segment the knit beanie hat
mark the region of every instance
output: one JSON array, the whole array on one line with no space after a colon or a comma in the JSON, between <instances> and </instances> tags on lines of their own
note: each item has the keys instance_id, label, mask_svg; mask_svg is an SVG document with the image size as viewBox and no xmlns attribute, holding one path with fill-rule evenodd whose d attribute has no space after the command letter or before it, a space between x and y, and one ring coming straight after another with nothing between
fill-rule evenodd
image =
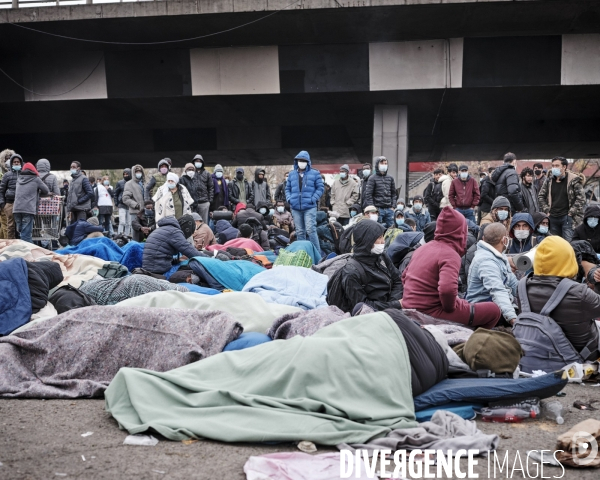
<instances>
[{"instance_id":1,"label":"knit beanie hat","mask_svg":"<svg viewBox=\"0 0 600 480\"><path fill-rule=\"evenodd\" d=\"M234 212L235 216L236 215L238 214L240 210L246 209L246 204L239 202L236 206Z\"/></svg>"},{"instance_id":2,"label":"knit beanie hat","mask_svg":"<svg viewBox=\"0 0 600 480\"><path fill-rule=\"evenodd\" d=\"M497 196L494 200L491 207L493 211L493 209L501 207L506 207L510 208L511 206L509 200L502 196Z\"/></svg>"},{"instance_id":3,"label":"knit beanie hat","mask_svg":"<svg viewBox=\"0 0 600 480\"><path fill-rule=\"evenodd\" d=\"M222 166L220 164L216 164L214 168L214 171L215 173L219 171L222 172L224 171Z\"/></svg>"},{"instance_id":4,"label":"knit beanie hat","mask_svg":"<svg viewBox=\"0 0 600 480\"><path fill-rule=\"evenodd\" d=\"M343 170L344 170L349 173L349 169L350 170L348 165L346 164L345 164L340 167L340 171Z\"/></svg>"},{"instance_id":5,"label":"knit beanie hat","mask_svg":"<svg viewBox=\"0 0 600 480\"><path fill-rule=\"evenodd\" d=\"M533 265L534 271L534 275L545 276L553 276L567 278L573 278L578 272L578 265L573 247L565 240L559 236L549 236L540 243L535 253Z\"/></svg>"},{"instance_id":6,"label":"knit beanie hat","mask_svg":"<svg viewBox=\"0 0 600 480\"><path fill-rule=\"evenodd\" d=\"M172 172L169 172L167 175L167 181L172 180L170 181L174 181L177 185L178 181L179 183L179 179L178 175Z\"/></svg>"},{"instance_id":7,"label":"knit beanie hat","mask_svg":"<svg viewBox=\"0 0 600 480\"><path fill-rule=\"evenodd\" d=\"M93 216L86 221L89 223L96 226L99 226L99 221L97 217Z\"/></svg>"}]
</instances>

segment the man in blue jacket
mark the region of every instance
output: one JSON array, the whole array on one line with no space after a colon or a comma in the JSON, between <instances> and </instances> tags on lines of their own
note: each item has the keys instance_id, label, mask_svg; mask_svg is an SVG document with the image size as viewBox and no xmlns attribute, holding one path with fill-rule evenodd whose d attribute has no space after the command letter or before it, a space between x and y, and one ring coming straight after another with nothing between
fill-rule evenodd
<instances>
[{"instance_id":1,"label":"man in blue jacket","mask_svg":"<svg viewBox=\"0 0 600 480\"><path fill-rule=\"evenodd\" d=\"M318 239L316 218L318 202L324 191L324 184L319 171L311 168L311 160L307 151L302 151L295 157L294 168L290 173L285 186L285 192L286 200L290 205L296 230L297 240L309 240L319 252L320 250L319 239Z\"/></svg>"}]
</instances>

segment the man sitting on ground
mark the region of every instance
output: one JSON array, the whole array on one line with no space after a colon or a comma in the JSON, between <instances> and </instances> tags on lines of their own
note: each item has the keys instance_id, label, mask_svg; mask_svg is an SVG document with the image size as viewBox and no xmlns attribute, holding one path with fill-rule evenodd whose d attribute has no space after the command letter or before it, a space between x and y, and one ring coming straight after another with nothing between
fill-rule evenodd
<instances>
[{"instance_id":1,"label":"man sitting on ground","mask_svg":"<svg viewBox=\"0 0 600 480\"><path fill-rule=\"evenodd\" d=\"M493 328L501 317L500 309L492 302L472 304L458 297L458 282L461 257L465 252L467 243L467 226L465 218L451 207L444 207L437 220L434 240L417 249L403 274L404 294L402 302L403 308L412 308L437 318L451 321L475 327Z\"/></svg>"},{"instance_id":2,"label":"man sitting on ground","mask_svg":"<svg viewBox=\"0 0 600 480\"><path fill-rule=\"evenodd\" d=\"M373 220L364 220L354 227L353 234L355 243L351 259L331 277L328 283L328 303L350 313L358 303L363 303L374 309L379 311L391 308L401 308L399 301L401 297L401 284L398 272L387 255L383 254L384 246L383 234L385 230L384 226Z\"/></svg>"},{"instance_id":3,"label":"man sitting on ground","mask_svg":"<svg viewBox=\"0 0 600 480\"><path fill-rule=\"evenodd\" d=\"M513 273L506 256L502 253L508 244L507 229L500 223L492 223L485 228L483 239L479 241L475 255L470 267L468 276L466 300L471 303L477 303L493 301L500 309L507 322L513 323L517 316L514 304L517 293L518 280Z\"/></svg>"},{"instance_id":4,"label":"man sitting on ground","mask_svg":"<svg viewBox=\"0 0 600 480\"><path fill-rule=\"evenodd\" d=\"M204 222L202 218L198 213L195 212L191 214L195 222L195 230L193 234L193 239L194 247L198 250L204 250L207 246L216 244L217 242L215 237L212 231L208 225Z\"/></svg>"}]
</instances>

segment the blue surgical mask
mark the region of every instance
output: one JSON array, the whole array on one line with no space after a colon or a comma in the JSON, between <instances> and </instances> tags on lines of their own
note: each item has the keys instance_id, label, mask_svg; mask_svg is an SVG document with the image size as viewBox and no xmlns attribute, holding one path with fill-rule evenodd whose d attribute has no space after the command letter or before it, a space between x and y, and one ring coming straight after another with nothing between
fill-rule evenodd
<instances>
[{"instance_id":1,"label":"blue surgical mask","mask_svg":"<svg viewBox=\"0 0 600 480\"><path fill-rule=\"evenodd\" d=\"M355 211L350 211L350 216L353 217L357 215L357 212Z\"/></svg>"},{"instance_id":2,"label":"blue surgical mask","mask_svg":"<svg viewBox=\"0 0 600 480\"><path fill-rule=\"evenodd\" d=\"M422 207L422 204L420 203L414 203L412 209L417 212L421 211Z\"/></svg>"},{"instance_id":3,"label":"blue surgical mask","mask_svg":"<svg viewBox=\"0 0 600 480\"><path fill-rule=\"evenodd\" d=\"M340 174L340 178L342 179L346 179L347 177L347 173L345 172L341 172Z\"/></svg>"},{"instance_id":4,"label":"blue surgical mask","mask_svg":"<svg viewBox=\"0 0 600 480\"><path fill-rule=\"evenodd\" d=\"M385 164L383 165L380 164L378 168L379 168L379 171L383 173L387 172L388 168L388 165Z\"/></svg>"},{"instance_id":5,"label":"blue surgical mask","mask_svg":"<svg viewBox=\"0 0 600 480\"><path fill-rule=\"evenodd\" d=\"M76 169L71 169L70 172L71 175L76 175L78 172L78 170Z\"/></svg>"},{"instance_id":6,"label":"blue surgical mask","mask_svg":"<svg viewBox=\"0 0 600 480\"><path fill-rule=\"evenodd\" d=\"M223 172L219 172L221 171L215 173L216 178L220 178L219 179L223 177Z\"/></svg>"},{"instance_id":7,"label":"blue surgical mask","mask_svg":"<svg viewBox=\"0 0 600 480\"><path fill-rule=\"evenodd\" d=\"M104 186L109 186L110 182L108 180L103 182Z\"/></svg>"},{"instance_id":8,"label":"blue surgical mask","mask_svg":"<svg viewBox=\"0 0 600 480\"><path fill-rule=\"evenodd\" d=\"M549 227L547 226L538 226L538 232L542 234L547 234L549 230Z\"/></svg>"},{"instance_id":9,"label":"blue surgical mask","mask_svg":"<svg viewBox=\"0 0 600 480\"><path fill-rule=\"evenodd\" d=\"M367 178L371 173L371 170L367 169L365 169L361 172L363 173L363 178Z\"/></svg>"},{"instance_id":10,"label":"blue surgical mask","mask_svg":"<svg viewBox=\"0 0 600 480\"><path fill-rule=\"evenodd\" d=\"M552 175L556 176L554 177L559 177L561 174L561 168L552 168Z\"/></svg>"},{"instance_id":11,"label":"blue surgical mask","mask_svg":"<svg viewBox=\"0 0 600 480\"><path fill-rule=\"evenodd\" d=\"M508 217L508 211L500 210L497 212L498 219L502 221L507 219Z\"/></svg>"},{"instance_id":12,"label":"blue surgical mask","mask_svg":"<svg viewBox=\"0 0 600 480\"><path fill-rule=\"evenodd\" d=\"M168 188L172 190L177 188L177 184L174 182L168 182L167 184Z\"/></svg>"},{"instance_id":13,"label":"blue surgical mask","mask_svg":"<svg viewBox=\"0 0 600 480\"><path fill-rule=\"evenodd\" d=\"M403 224L404 224L404 219L402 218L398 219L396 219L396 224L399 226Z\"/></svg>"},{"instance_id":14,"label":"blue surgical mask","mask_svg":"<svg viewBox=\"0 0 600 480\"><path fill-rule=\"evenodd\" d=\"M460 177L462 180L466 180L468 176L468 172L460 172Z\"/></svg>"},{"instance_id":15,"label":"blue surgical mask","mask_svg":"<svg viewBox=\"0 0 600 480\"><path fill-rule=\"evenodd\" d=\"M599 219L600 218L594 217L588 217L586 220L587 223L590 228L595 228L597 225L598 227Z\"/></svg>"},{"instance_id":16,"label":"blue surgical mask","mask_svg":"<svg viewBox=\"0 0 600 480\"><path fill-rule=\"evenodd\" d=\"M142 177L142 173L139 172L135 174L135 175L137 179L141 179Z\"/></svg>"},{"instance_id":17,"label":"blue surgical mask","mask_svg":"<svg viewBox=\"0 0 600 480\"><path fill-rule=\"evenodd\" d=\"M194 164L197 169L198 169L202 168L203 164L204 163L199 162L195 162Z\"/></svg>"},{"instance_id":18,"label":"blue surgical mask","mask_svg":"<svg viewBox=\"0 0 600 480\"><path fill-rule=\"evenodd\" d=\"M259 213L263 214L263 215L267 213L267 209L265 208L261 208L260 210L259 208Z\"/></svg>"},{"instance_id":19,"label":"blue surgical mask","mask_svg":"<svg viewBox=\"0 0 600 480\"><path fill-rule=\"evenodd\" d=\"M13 164L12 169L16 171L20 171L22 169L21 165L14 165Z\"/></svg>"}]
</instances>

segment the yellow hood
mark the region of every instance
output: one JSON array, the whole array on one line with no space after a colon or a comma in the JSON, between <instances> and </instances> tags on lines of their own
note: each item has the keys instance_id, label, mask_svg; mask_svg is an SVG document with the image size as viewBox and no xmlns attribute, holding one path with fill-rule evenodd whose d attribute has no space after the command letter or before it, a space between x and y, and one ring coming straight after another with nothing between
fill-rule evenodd
<instances>
[{"instance_id":1,"label":"yellow hood","mask_svg":"<svg viewBox=\"0 0 600 480\"><path fill-rule=\"evenodd\" d=\"M541 242L537 248L534 260L534 274L542 276L553 276L569 278L574 277L578 272L578 267L574 250L568 242L559 236L549 236Z\"/></svg>"}]
</instances>

